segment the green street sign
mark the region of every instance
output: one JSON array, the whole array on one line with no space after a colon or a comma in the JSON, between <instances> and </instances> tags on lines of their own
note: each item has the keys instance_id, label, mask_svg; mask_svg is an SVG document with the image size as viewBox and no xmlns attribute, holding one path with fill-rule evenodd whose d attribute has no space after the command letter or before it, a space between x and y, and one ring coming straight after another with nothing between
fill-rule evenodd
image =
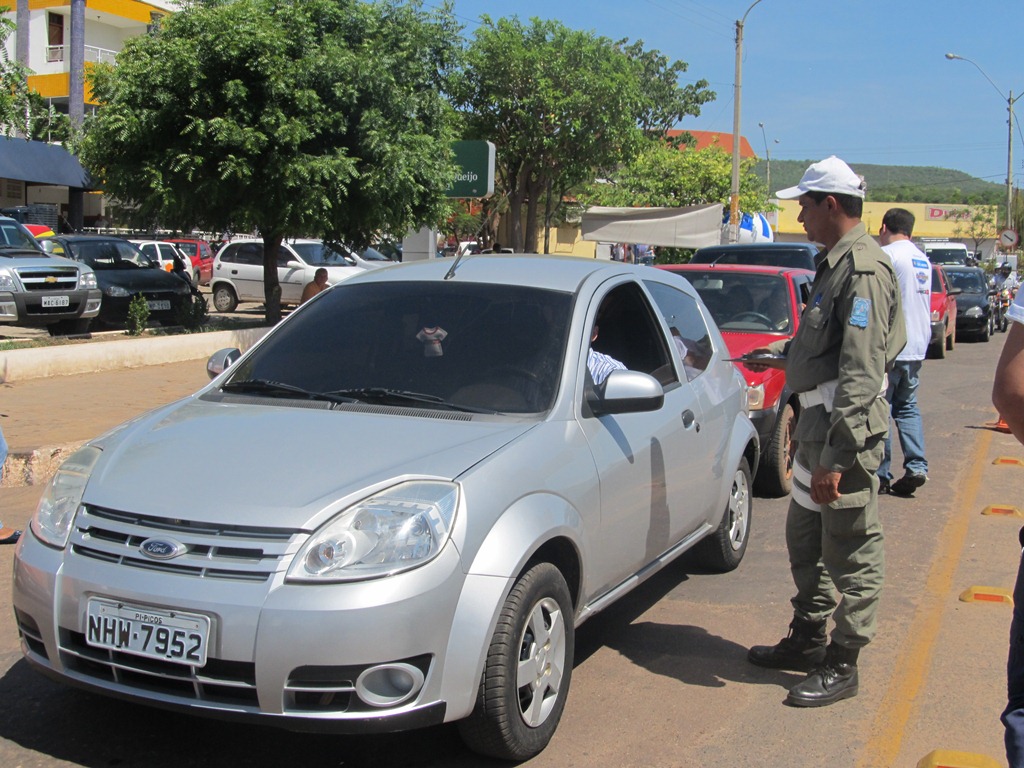
<instances>
[{"instance_id":1,"label":"green street sign","mask_svg":"<svg viewBox=\"0 0 1024 768\"><path fill-rule=\"evenodd\" d=\"M452 146L458 171L452 185L446 192L446 196L456 198L486 198L494 193L495 160L495 145L488 141L455 141Z\"/></svg>"}]
</instances>

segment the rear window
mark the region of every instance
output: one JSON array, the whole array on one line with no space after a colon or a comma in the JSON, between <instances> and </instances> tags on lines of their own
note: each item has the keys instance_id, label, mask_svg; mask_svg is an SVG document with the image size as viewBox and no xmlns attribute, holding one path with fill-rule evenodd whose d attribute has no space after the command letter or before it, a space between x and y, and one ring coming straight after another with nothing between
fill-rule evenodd
<instances>
[{"instance_id":1,"label":"rear window","mask_svg":"<svg viewBox=\"0 0 1024 768\"><path fill-rule=\"evenodd\" d=\"M741 264L801 268L815 270L814 257L811 251L803 248L759 248L755 246L740 248L722 248L710 247L697 250L690 263Z\"/></svg>"},{"instance_id":2,"label":"rear window","mask_svg":"<svg viewBox=\"0 0 1024 768\"><path fill-rule=\"evenodd\" d=\"M943 248L928 248L925 253L933 264L953 264L966 265L967 252L965 249Z\"/></svg>"}]
</instances>

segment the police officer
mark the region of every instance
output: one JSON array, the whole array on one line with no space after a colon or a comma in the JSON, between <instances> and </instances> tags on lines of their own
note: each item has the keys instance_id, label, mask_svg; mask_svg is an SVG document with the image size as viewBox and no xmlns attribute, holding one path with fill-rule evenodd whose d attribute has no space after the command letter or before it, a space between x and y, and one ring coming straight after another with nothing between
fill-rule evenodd
<instances>
[{"instance_id":1,"label":"police officer","mask_svg":"<svg viewBox=\"0 0 1024 768\"><path fill-rule=\"evenodd\" d=\"M833 156L810 166L796 186L776 193L780 199L799 199L801 221L810 241L825 244L828 252L819 260L811 296L793 341L774 344L769 351L786 354L787 383L799 396L802 408L794 436L796 444L792 492L785 529L792 576L796 587L789 635L774 646L753 646L747 658L757 666L810 672L806 678L790 690L786 703L804 707L824 706L858 694L858 653L875 635L877 609L884 578L883 534L877 509L878 469L888 428L887 372L907 340L897 281L890 259L871 238L861 220L866 185L843 160ZM826 647L826 622L831 614L835 623Z\"/></svg>"}]
</instances>

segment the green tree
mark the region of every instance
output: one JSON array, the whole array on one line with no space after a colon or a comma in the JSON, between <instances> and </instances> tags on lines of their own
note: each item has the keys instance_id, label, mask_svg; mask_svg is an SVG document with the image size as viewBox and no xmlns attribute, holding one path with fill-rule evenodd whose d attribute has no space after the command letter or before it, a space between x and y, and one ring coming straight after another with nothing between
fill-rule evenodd
<instances>
[{"instance_id":1,"label":"green tree","mask_svg":"<svg viewBox=\"0 0 1024 768\"><path fill-rule=\"evenodd\" d=\"M281 318L276 253L284 236L318 234L360 245L380 234L404 234L411 227L438 223L447 208L444 193L455 173L450 149L455 113L441 94L452 68L458 65L459 35L448 6L426 13L419 2L339 0L208 0L186 4L180 12L167 16L151 34L127 41L115 68L97 68L91 84L102 108L83 141L80 157L108 193L133 210L139 222L159 221L182 230L195 225L214 230L259 230L264 242L265 289L268 323Z\"/></svg>"},{"instance_id":2,"label":"green tree","mask_svg":"<svg viewBox=\"0 0 1024 768\"><path fill-rule=\"evenodd\" d=\"M681 62L670 63L656 51L645 52L641 43L616 42L589 32L571 30L559 22L533 19L526 25L515 18L493 21L485 15L468 49L465 68L453 87L453 100L463 113L468 136L493 141L497 149L497 181L508 200L508 214L515 250L537 251L538 207L541 200L560 201L567 190L593 178L596 170L612 168L629 161L640 151L652 132L662 134L683 116L699 114L700 105L714 97L704 81L680 88L677 75L687 67Z\"/></svg>"},{"instance_id":3,"label":"green tree","mask_svg":"<svg viewBox=\"0 0 1024 768\"><path fill-rule=\"evenodd\" d=\"M950 210L946 215L946 220L951 219L955 220L954 235L962 239L971 239L974 244L974 253L979 253L983 241L996 237L997 206L974 206Z\"/></svg>"},{"instance_id":4,"label":"green tree","mask_svg":"<svg viewBox=\"0 0 1024 768\"><path fill-rule=\"evenodd\" d=\"M24 132L24 128L30 114L29 92L27 88L28 70L17 62L10 59L6 54L7 41L16 28L14 21L6 16L0 16L0 52L4 52L0 59L0 123L3 127L4 135L10 137L19 131ZM6 13L10 11L9 7L0 5L0 13Z\"/></svg>"},{"instance_id":5,"label":"green tree","mask_svg":"<svg viewBox=\"0 0 1024 768\"><path fill-rule=\"evenodd\" d=\"M635 161L620 168L607 179L587 186L579 195L580 201L587 205L655 207L660 206L671 207L713 203L728 204L731 192L731 155L715 145L704 149L680 149L669 143L652 141ZM755 159L741 161L740 190L740 209L746 211L766 211L769 205L763 182L754 172Z\"/></svg>"}]
</instances>

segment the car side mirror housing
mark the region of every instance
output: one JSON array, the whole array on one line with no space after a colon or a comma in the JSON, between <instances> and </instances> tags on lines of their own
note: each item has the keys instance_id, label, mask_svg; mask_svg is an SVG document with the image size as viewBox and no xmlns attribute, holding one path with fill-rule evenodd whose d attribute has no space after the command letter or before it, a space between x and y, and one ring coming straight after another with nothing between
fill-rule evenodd
<instances>
[{"instance_id":1,"label":"car side mirror housing","mask_svg":"<svg viewBox=\"0 0 1024 768\"><path fill-rule=\"evenodd\" d=\"M954 288L952 287L948 289L948 295L953 296L954 296L958 295L962 293L962 289L960 288Z\"/></svg>"},{"instance_id":2,"label":"car side mirror housing","mask_svg":"<svg viewBox=\"0 0 1024 768\"><path fill-rule=\"evenodd\" d=\"M239 359L241 355L240 349L235 348L227 348L216 351L208 360L207 365L207 372L210 379L215 378Z\"/></svg>"},{"instance_id":3,"label":"car side mirror housing","mask_svg":"<svg viewBox=\"0 0 1024 768\"><path fill-rule=\"evenodd\" d=\"M654 377L638 371L614 370L600 387L588 388L587 402L594 416L653 411L661 408L664 403L664 391L660 383Z\"/></svg>"}]
</instances>

